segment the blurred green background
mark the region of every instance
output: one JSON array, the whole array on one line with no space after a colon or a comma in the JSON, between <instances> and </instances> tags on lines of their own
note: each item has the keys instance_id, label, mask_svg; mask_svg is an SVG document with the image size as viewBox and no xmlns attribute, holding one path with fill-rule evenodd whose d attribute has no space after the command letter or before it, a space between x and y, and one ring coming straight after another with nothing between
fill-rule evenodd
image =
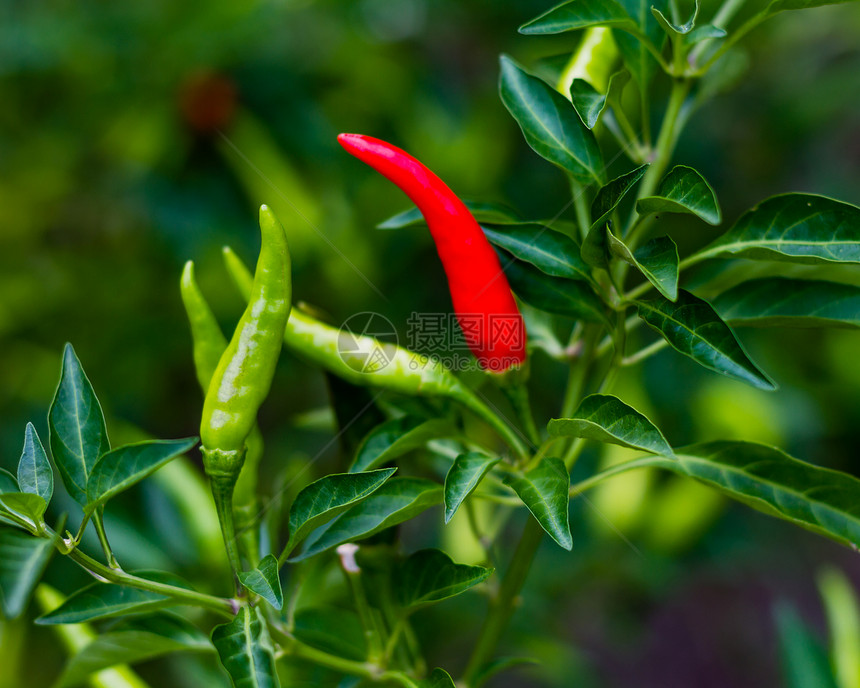
<instances>
[{"instance_id":1,"label":"blurred green background","mask_svg":"<svg viewBox=\"0 0 860 688\"><path fill-rule=\"evenodd\" d=\"M195 434L201 399L192 370L190 340L177 288L182 262L193 257L204 291L228 330L243 308L221 268L220 247L227 242L250 262L257 251L256 207L268 202L286 225L294 255L294 293L339 323L359 310L381 312L405 331L409 312L449 310L443 275L426 231L378 232L374 225L409 205L400 191L340 150L335 134L349 130L385 138L417 155L466 198L503 201L530 217L551 217L568 202L564 176L529 151L496 94L498 54L505 51L528 65L570 52L579 38L574 34L543 38L518 37L515 27L548 7L544 0L354 0L179 3L160 0L127 3L4 0L0 10L0 466L14 467L28 420L47 438L45 415L58 377L62 344L72 341L103 403L115 441L135 437L139 428L163 438ZM778 685L780 672L772 611L778 600L789 600L823 642L826 636L814 575L829 562L860 584L858 556L821 540L655 475L621 480L574 507L575 552L566 556L547 547L525 599L510 638L545 664L501 685L687 687ZM701 169L717 191L728 223L763 197L782 191L809 191L860 204L860 12L855 4L781 15L747 38L750 67L737 88L696 115L680 142L675 160ZM854 331L744 331L742 340L782 387L770 395L712 375L666 351L629 373L617 390L659 423L673 444L728 436L777 444L801 458L860 475L860 336ZM327 403L326 382L318 372L285 356L261 421L269 446L265 469L274 477L289 458L316 455L332 435L305 415ZM164 513L158 486L139 489L114 521L118 549L141 566L182 567L180 536ZM422 638L434 663L456 667L482 599L427 615ZM534 382L538 408L548 418L560 396L560 377L552 362L537 359ZM198 675L171 660L142 667L158 686L200 686ZM716 231L697 222L666 221L675 238L687 250L706 242ZM1 685L47 686L63 658L58 651L26 683ZM67 592L84 579L61 564L48 578ZM321 470L338 462L334 445L319 464ZM34 629L29 638L50 643L50 633ZM614 458L589 455L583 469ZM465 632L438 634L445 622Z\"/></svg>"}]
</instances>

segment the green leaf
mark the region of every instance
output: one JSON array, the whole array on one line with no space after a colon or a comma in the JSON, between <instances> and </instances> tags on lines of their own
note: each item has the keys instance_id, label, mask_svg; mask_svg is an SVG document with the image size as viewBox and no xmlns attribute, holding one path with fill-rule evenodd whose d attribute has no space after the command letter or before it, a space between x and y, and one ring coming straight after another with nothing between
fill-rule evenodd
<instances>
[{"instance_id":1,"label":"green leaf","mask_svg":"<svg viewBox=\"0 0 860 688\"><path fill-rule=\"evenodd\" d=\"M495 228L482 227L485 234L492 243L508 252L518 259L529 263L548 275L563 278L592 281L589 267L581 260L579 247L576 242L566 235L539 224L506 227L503 231Z\"/></svg>"},{"instance_id":2,"label":"green leaf","mask_svg":"<svg viewBox=\"0 0 860 688\"><path fill-rule=\"evenodd\" d=\"M818 327L823 326L853 328L860 328L860 286L824 281L769 277L744 282L721 294L716 298L713 305L723 319L737 325L754 326Z\"/></svg>"},{"instance_id":3,"label":"green leaf","mask_svg":"<svg viewBox=\"0 0 860 688\"><path fill-rule=\"evenodd\" d=\"M20 458L17 470L17 480L21 492L38 495L49 505L53 492L53 472L42 443L32 423L28 423L25 432L25 439L22 454Z\"/></svg>"},{"instance_id":4,"label":"green leaf","mask_svg":"<svg viewBox=\"0 0 860 688\"><path fill-rule=\"evenodd\" d=\"M478 222L494 225L503 225L522 222L522 218L513 210L501 204L489 202L466 201L464 203ZM414 206L402 212L377 225L377 229L390 230L426 225L426 221L418 208Z\"/></svg>"},{"instance_id":5,"label":"green leaf","mask_svg":"<svg viewBox=\"0 0 860 688\"><path fill-rule=\"evenodd\" d=\"M580 280L572 280L549 276L527 263L513 259L502 259L502 266L515 294L528 304L547 312L592 322L607 323L607 318L604 304L588 285Z\"/></svg>"},{"instance_id":6,"label":"green leaf","mask_svg":"<svg viewBox=\"0 0 860 688\"><path fill-rule=\"evenodd\" d=\"M564 464L559 458L545 457L538 466L519 477L507 477L506 482L517 494L542 527L560 546L568 551L572 549L572 539L569 523L569 495L570 477Z\"/></svg>"},{"instance_id":7,"label":"green leaf","mask_svg":"<svg viewBox=\"0 0 860 688\"><path fill-rule=\"evenodd\" d=\"M410 519L430 507L440 503L442 496L442 487L431 481L418 478L394 478L385 484L369 497L339 516L310 537L303 552L290 561L299 561L344 543L369 537L374 534Z\"/></svg>"},{"instance_id":8,"label":"green leaf","mask_svg":"<svg viewBox=\"0 0 860 688\"><path fill-rule=\"evenodd\" d=\"M673 348L711 370L748 383L760 389L772 391L778 388L748 357L729 326L722 320L707 302L683 290L679 290L677 302L673 303L663 298L646 301L637 301L638 315L653 329L662 335Z\"/></svg>"},{"instance_id":9,"label":"green leaf","mask_svg":"<svg viewBox=\"0 0 860 688\"><path fill-rule=\"evenodd\" d=\"M401 606L412 610L456 596L486 580L491 574L493 569L454 563L447 554L437 549L426 549L414 553L399 565L394 578L394 587L398 601Z\"/></svg>"},{"instance_id":10,"label":"green leaf","mask_svg":"<svg viewBox=\"0 0 860 688\"><path fill-rule=\"evenodd\" d=\"M258 608L251 609L245 605L239 612L233 621L214 627L210 638L218 653L222 665L230 677L235 688L277 688L279 684L275 663L274 649L265 623Z\"/></svg>"},{"instance_id":11,"label":"green leaf","mask_svg":"<svg viewBox=\"0 0 860 688\"><path fill-rule=\"evenodd\" d=\"M379 489L396 472L395 467L359 473L339 474L328 475L308 485L299 492L290 508L289 519L289 539L284 552L290 552L312 531L347 510Z\"/></svg>"},{"instance_id":12,"label":"green leaf","mask_svg":"<svg viewBox=\"0 0 860 688\"><path fill-rule=\"evenodd\" d=\"M600 116L608 104L619 104L624 87L630 79L630 74L624 69L611 75L605 94L600 93L585 79L576 78L572 81L570 89L571 101L580 118L587 128L593 129L599 120Z\"/></svg>"},{"instance_id":13,"label":"green leaf","mask_svg":"<svg viewBox=\"0 0 860 688\"><path fill-rule=\"evenodd\" d=\"M600 150L592 132L584 126L569 101L542 80L528 73L507 56L501 56L500 96L505 106L520 126L528 144L538 154L572 175L579 184L586 185L596 182L600 185L603 175L603 164Z\"/></svg>"},{"instance_id":14,"label":"green leaf","mask_svg":"<svg viewBox=\"0 0 860 688\"><path fill-rule=\"evenodd\" d=\"M638 27L622 5L614 0L572 0L560 4L521 26L518 32L528 35L553 34L595 26L609 26L631 31L637 31Z\"/></svg>"},{"instance_id":15,"label":"green leaf","mask_svg":"<svg viewBox=\"0 0 860 688\"><path fill-rule=\"evenodd\" d=\"M486 474L501 459L487 456L479 452L470 452L457 456L447 474L445 480L444 487L445 523L449 522L465 499L477 486Z\"/></svg>"},{"instance_id":16,"label":"green leaf","mask_svg":"<svg viewBox=\"0 0 860 688\"><path fill-rule=\"evenodd\" d=\"M332 607L311 607L298 610L295 619L295 636L301 641L315 648L356 661L365 661L368 656L363 628L357 614L350 610Z\"/></svg>"},{"instance_id":17,"label":"green leaf","mask_svg":"<svg viewBox=\"0 0 860 688\"><path fill-rule=\"evenodd\" d=\"M94 583L70 595L61 606L37 619L38 624L47 625L77 623L155 610L173 604L167 596L152 592L120 585L105 583ZM171 573L154 571L136 572L137 576L154 581L188 588L188 583Z\"/></svg>"},{"instance_id":18,"label":"green leaf","mask_svg":"<svg viewBox=\"0 0 860 688\"><path fill-rule=\"evenodd\" d=\"M675 213L686 213L695 215L711 225L718 225L722 220L721 211L714 191L701 174L691 167L677 164L663 179L655 195L642 198L637 201L637 212L642 216L658 212Z\"/></svg>"},{"instance_id":19,"label":"green leaf","mask_svg":"<svg viewBox=\"0 0 860 688\"><path fill-rule=\"evenodd\" d=\"M609 248L612 253L636 268L662 295L671 301L675 301L677 297L679 274L679 258L677 246L671 238L667 236L657 237L648 241L634 253L607 228L606 233Z\"/></svg>"},{"instance_id":20,"label":"green leaf","mask_svg":"<svg viewBox=\"0 0 860 688\"><path fill-rule=\"evenodd\" d=\"M698 0L694 1L694 9L689 19L682 24L675 24L670 22L665 16L661 10L655 7L651 7L651 12L662 28L668 36L673 37L676 35L684 35L689 34L694 27L696 19L698 14L699 8Z\"/></svg>"},{"instance_id":21,"label":"green leaf","mask_svg":"<svg viewBox=\"0 0 860 688\"><path fill-rule=\"evenodd\" d=\"M419 683L420 688L456 688L456 685L450 675L444 670L440 668L435 668L428 677Z\"/></svg>"},{"instance_id":22,"label":"green leaf","mask_svg":"<svg viewBox=\"0 0 860 688\"><path fill-rule=\"evenodd\" d=\"M785 688L808 688L812 686L819 688L837 688L827 655L819 640L807 628L792 607L782 603L775 608L775 615L782 663Z\"/></svg>"},{"instance_id":23,"label":"green leaf","mask_svg":"<svg viewBox=\"0 0 860 688\"><path fill-rule=\"evenodd\" d=\"M667 462L664 466L700 481L755 509L790 522L854 548L860 543L860 480L850 475L810 464L796 459L773 447L747 442L718 441L690 446L676 450L677 462Z\"/></svg>"},{"instance_id":24,"label":"green leaf","mask_svg":"<svg viewBox=\"0 0 860 688\"><path fill-rule=\"evenodd\" d=\"M256 568L248 572L242 572L238 574L240 581L245 588L263 598L276 609L280 610L283 605L283 594L279 574L278 560L271 553L264 557Z\"/></svg>"},{"instance_id":25,"label":"green leaf","mask_svg":"<svg viewBox=\"0 0 860 688\"><path fill-rule=\"evenodd\" d=\"M854 1L856 0L773 0L767 7L765 11L766 15L772 15L782 11L791 10L798 10L836 4L841 4Z\"/></svg>"},{"instance_id":26,"label":"green leaf","mask_svg":"<svg viewBox=\"0 0 860 688\"><path fill-rule=\"evenodd\" d=\"M21 531L2 528L0 532L0 603L5 619L15 619L25 611L33 591L41 578L55 549L55 540L48 538L37 538Z\"/></svg>"},{"instance_id":27,"label":"green leaf","mask_svg":"<svg viewBox=\"0 0 860 688\"><path fill-rule=\"evenodd\" d=\"M766 200L743 215L731 229L696 255L700 258L716 256L809 263L860 263L860 208L825 197L808 194L793 193L775 196Z\"/></svg>"},{"instance_id":28,"label":"green leaf","mask_svg":"<svg viewBox=\"0 0 860 688\"><path fill-rule=\"evenodd\" d=\"M591 205L591 214L592 228L603 224L609 220L610 216L629 192L639 181L647 170L650 164L646 163L614 179L600 188Z\"/></svg>"},{"instance_id":29,"label":"green leaf","mask_svg":"<svg viewBox=\"0 0 860 688\"><path fill-rule=\"evenodd\" d=\"M10 473L4 469L0 468L0 494L18 492L20 491L16 478Z\"/></svg>"},{"instance_id":30,"label":"green leaf","mask_svg":"<svg viewBox=\"0 0 860 688\"><path fill-rule=\"evenodd\" d=\"M551 437L579 437L641 450L651 453L670 457L674 455L673 450L660 431L649 419L616 397L611 395L593 394L584 398L571 418L554 419L549 422L548 430Z\"/></svg>"},{"instance_id":31,"label":"green leaf","mask_svg":"<svg viewBox=\"0 0 860 688\"><path fill-rule=\"evenodd\" d=\"M613 36L624 63L641 90L645 90L659 67L658 63L648 47L649 44L655 52L661 52L666 39L665 34L650 10L652 6L663 12L667 11L668 4L667 0L620 0L626 11L636 22L644 35L640 38L624 31L613 31Z\"/></svg>"},{"instance_id":32,"label":"green leaf","mask_svg":"<svg viewBox=\"0 0 860 688\"><path fill-rule=\"evenodd\" d=\"M90 512L116 495L126 490L153 473L167 463L191 449L198 442L196 437L175 440L150 440L122 446L103 455L92 468L87 483L87 501L85 511Z\"/></svg>"},{"instance_id":33,"label":"green leaf","mask_svg":"<svg viewBox=\"0 0 860 688\"><path fill-rule=\"evenodd\" d=\"M688 45L692 45L704 40L726 37L727 33L724 29L711 24L706 24L697 26L686 36L685 43Z\"/></svg>"},{"instance_id":34,"label":"green leaf","mask_svg":"<svg viewBox=\"0 0 860 688\"><path fill-rule=\"evenodd\" d=\"M9 513L27 522L36 530L43 521L43 517L47 507L45 501L41 496L33 494L19 492L17 493L6 493L0 494L0 509L4 510Z\"/></svg>"},{"instance_id":35,"label":"green leaf","mask_svg":"<svg viewBox=\"0 0 860 688\"><path fill-rule=\"evenodd\" d=\"M431 439L450 436L455 432L450 423L443 419L428 419L410 415L389 420L372 429L363 439L357 450L355 459L348 472L353 473L370 470L401 456L414 449L422 447Z\"/></svg>"},{"instance_id":36,"label":"green leaf","mask_svg":"<svg viewBox=\"0 0 860 688\"><path fill-rule=\"evenodd\" d=\"M184 619L170 615L158 615L126 621L95 638L79 652L72 656L56 684L56 688L70 688L84 682L92 674L120 664L132 664L153 659L174 652L211 652L213 648L205 634Z\"/></svg>"},{"instance_id":37,"label":"green leaf","mask_svg":"<svg viewBox=\"0 0 860 688\"><path fill-rule=\"evenodd\" d=\"M50 445L54 461L70 496L83 506L87 501L87 482L90 472L98 459L110 449L107 433L101 407L90 383L84 372L71 344L67 344L64 350L61 378L49 411Z\"/></svg>"}]
</instances>

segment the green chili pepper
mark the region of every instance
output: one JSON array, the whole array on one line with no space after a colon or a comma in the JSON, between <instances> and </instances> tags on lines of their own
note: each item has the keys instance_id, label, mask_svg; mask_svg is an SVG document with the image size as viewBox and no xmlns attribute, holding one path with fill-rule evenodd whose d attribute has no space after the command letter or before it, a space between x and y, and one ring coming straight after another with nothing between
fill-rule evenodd
<instances>
[{"instance_id":1,"label":"green chili pepper","mask_svg":"<svg viewBox=\"0 0 860 688\"><path fill-rule=\"evenodd\" d=\"M529 453L514 431L494 413L438 360L368 336L349 333L327 325L294 308L290 313L283 337L286 347L324 369L353 384L379 388L410 395L441 396L456 400L487 421L508 443L521 459ZM227 246L223 250L226 267L241 294L248 295L252 287L250 273L239 257ZM365 364L370 359L379 360L379 365L368 368Z\"/></svg>"},{"instance_id":2,"label":"green chili pepper","mask_svg":"<svg viewBox=\"0 0 860 688\"><path fill-rule=\"evenodd\" d=\"M257 412L269 391L282 344L283 333L290 311L291 293L289 252L283 228L265 204L260 210L261 249L252 285L248 295L248 305L226 349L221 356L205 395L200 431L205 470L210 479L229 558L235 572L241 568L236 543L232 499L236 482L245 460L247 439L256 422Z\"/></svg>"},{"instance_id":3,"label":"green chili pepper","mask_svg":"<svg viewBox=\"0 0 860 688\"><path fill-rule=\"evenodd\" d=\"M610 28L604 27L592 27L585 30L579 44L562 72L557 85L557 90L566 97L570 99L570 89L574 79L580 78L586 80L597 90L601 93L606 93L613 66L617 60L619 53Z\"/></svg>"},{"instance_id":4,"label":"green chili pepper","mask_svg":"<svg viewBox=\"0 0 860 688\"><path fill-rule=\"evenodd\" d=\"M192 332L193 355L197 377L204 395L208 392L212 378L228 343L209 305L196 282L193 261L187 261L180 282L180 292ZM254 567L257 563L258 553L257 535L254 522L258 509L256 490L259 464L264 450L263 437L256 422L245 441L246 451L243 468L236 483L233 501L237 528L240 534L245 557Z\"/></svg>"}]
</instances>

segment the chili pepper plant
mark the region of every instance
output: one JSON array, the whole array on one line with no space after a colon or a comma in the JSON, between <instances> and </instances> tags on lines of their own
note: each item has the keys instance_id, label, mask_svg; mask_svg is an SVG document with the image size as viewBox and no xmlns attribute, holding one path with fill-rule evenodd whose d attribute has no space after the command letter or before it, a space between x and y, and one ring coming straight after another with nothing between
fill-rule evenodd
<instances>
[{"instance_id":1,"label":"chili pepper plant","mask_svg":"<svg viewBox=\"0 0 860 688\"><path fill-rule=\"evenodd\" d=\"M254 274L230 248L224 248L225 269L248 306L229 340L223 333L188 262L179 289L190 323L194 362L203 400L198 442L211 495L200 501L201 478L193 467L197 437L112 445L96 392L71 344L63 352L59 385L49 409L47 443L27 424L18 472L0 471L0 574L4 614L12 619L26 611L33 593L42 613L36 623L54 628L71 655L56 685L145 686L130 665L170 653L195 653L211 671L202 683L231 680L237 688L309 685L479 688L521 662L498 654L523 586L542 545L577 555L578 522L569 520L570 501L623 473L652 468L688 478L772 516L854 548L860 540L860 481L853 476L813 465L771 446L742 441L712 441L679 447L616 389L628 371L665 347L732 382L779 394L778 384L745 349L739 327L859 327L860 289L843 278L860 260L860 207L822 196L791 192L766 198L725 226L716 193L701 173L673 157L679 135L692 116L735 77L737 44L759 24L781 13L827 4L819 0L775 0L740 24L734 20L743 3L728 0L708 19L683 3L628 0L571 0L522 25L519 32L532 36L568 32L576 49L563 69L536 75L508 56L501 56L499 94L530 147L569 179L572 211L530 220L492 203L465 203L425 165L392 144L364 135L342 134L342 148L395 183L417 206L381 224L388 230L428 226L443 266L456 320L473 358L471 370L453 370L442 351L420 352L327 322L292 298L288 235L268 207L260 208L261 248ZM339 470L320 475L309 462L285 486L258 483L261 462L277 462L280 449L265 446L256 420L281 356L301 358L370 400L360 412L340 419L342 437L369 407L378 421L349 449ZM104 518L114 498L139 482L169 469L182 485L176 498L192 531L215 517L220 538L199 550L208 574L190 583L169 572L129 570L113 551ZM421 610L462 594L476 615L447 631L463 657L443 666L420 643ZM535 413L529 397L546 396L528 377L535 356L544 356L568 382L551 418ZM722 228L718 238L684 256L659 219L669 214ZM64 557L92 575L92 583L65 596L39 581L52 558ZM476 561L460 562L437 546L452 522L467 523L481 549ZM625 460L570 482L583 450L607 444L629 450ZM770 275L722 286L727 269L764 262L772 264ZM69 513L45 519L58 477L76 506ZM372 173L344 156L356 176ZM98 537L95 550L83 538L91 531ZM810 266L799 279L794 265ZM401 527L416 518L420 529Z\"/></svg>"}]
</instances>

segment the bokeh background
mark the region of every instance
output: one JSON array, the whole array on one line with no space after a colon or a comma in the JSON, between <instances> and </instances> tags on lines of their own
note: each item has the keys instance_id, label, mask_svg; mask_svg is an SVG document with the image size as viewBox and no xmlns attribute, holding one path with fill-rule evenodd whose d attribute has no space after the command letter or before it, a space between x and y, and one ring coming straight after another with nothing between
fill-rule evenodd
<instances>
[{"instance_id":1,"label":"bokeh background","mask_svg":"<svg viewBox=\"0 0 860 688\"><path fill-rule=\"evenodd\" d=\"M114 440L195 435L201 399L192 368L190 340L177 288L181 265L189 258L226 331L243 309L221 266L220 247L229 243L250 262L257 251L256 207L271 204L288 230L294 255L294 293L338 323L357 311L378 311L403 328L411 311L448 311L448 296L428 233L419 229L383 233L374 226L409 203L394 187L340 150L335 134L347 130L383 137L415 153L464 197L505 202L529 217L551 217L568 202L564 176L531 153L496 95L498 54L505 51L530 66L571 52L579 36L522 37L515 27L548 7L544 0L293 0L123 3L5 0L0 12L0 466L14 467L27 420L47 436L46 412L57 381L63 342L72 341L105 407ZM860 561L854 553L706 494L690 484L646 474L621 479L573 506L575 549L569 556L545 547L508 640L543 663L495 685L667 688L781 685L774 608L791 603L818 643L828 642L816 580L829 565L860 585ZM696 115L681 140L675 160L701 169L717 191L728 224L755 202L783 190L815 192L860 204L860 9L851 4L780 15L745 40L750 65L737 86ZM776 443L797 457L860 475L860 337L856 331L746 331L742 341L782 386L770 395L712 375L665 351L627 374L616 390L658 422L673 444L727 437ZM283 465L317 455L332 438L325 378L286 355L260 421L268 439L266 474L280 476ZM108 522L118 551L135 567L193 569L187 533L175 523L166 479L135 490ZM0 686L49 686L64 659L52 633L24 622L0 625ZM421 637L433 662L456 670L484 600L477 597L421 616ZM156 686L226 685L210 660L162 660L139 669ZM560 394L559 374L551 361L537 359L533 384L540 413L548 419ZM688 219L669 226L678 243L690 250L720 231ZM56 561L47 578L66 592L85 581L73 568ZM334 442L316 465L321 472L341 460ZM615 457L590 454L582 462L583 472ZM447 545L468 555L468 547L449 534Z\"/></svg>"}]
</instances>

